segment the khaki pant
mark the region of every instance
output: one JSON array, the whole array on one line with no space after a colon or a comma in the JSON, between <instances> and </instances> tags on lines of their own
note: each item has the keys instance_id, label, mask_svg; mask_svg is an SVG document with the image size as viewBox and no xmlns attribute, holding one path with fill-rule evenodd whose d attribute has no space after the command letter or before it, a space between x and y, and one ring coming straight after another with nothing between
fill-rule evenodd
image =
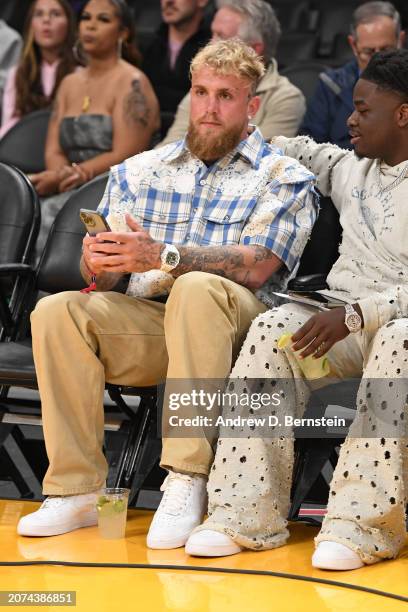
<instances>
[{"instance_id":1,"label":"khaki pant","mask_svg":"<svg viewBox=\"0 0 408 612\"><path fill-rule=\"evenodd\" d=\"M328 381L362 376L357 399L357 414L346 440L342 446L337 466L332 479L327 513L316 541L331 540L346 545L358 552L365 563L374 563L382 559L395 557L406 541L405 506L408 500L408 445L406 424L408 419L408 319L399 319L391 322L372 334L364 332L350 335L333 346L328 353L331 379L322 378L312 383L304 379L293 352L277 350L277 341L284 332L295 332L314 312L301 305L289 304L259 315L253 323L231 374L231 383L239 394L251 384L251 379L259 379L263 391L269 393L283 388L285 401L273 411L282 423L286 415L301 417L312 387L322 387ZM214 463L208 483L209 503L209 518L196 530L209 529L224 532L242 546L257 550L279 547L286 543L289 535L286 518L289 510L294 454L293 430L281 428L275 437L256 435L245 437L232 437L231 430L221 429ZM256 412L258 417L270 414L270 407ZM225 417L238 414L234 406L232 412L224 409Z\"/></svg>"},{"instance_id":2,"label":"khaki pant","mask_svg":"<svg viewBox=\"0 0 408 612\"><path fill-rule=\"evenodd\" d=\"M107 464L102 451L104 432L103 394L105 381L122 385L149 386L168 378L226 378L252 320L266 308L249 290L233 282L211 274L192 272L177 278L166 304L111 292L84 294L77 292L66 292L47 297L40 301L32 315L33 350L42 405L43 425L49 465L43 484L44 495L64 495L90 492L104 485L107 474ZM196 438L170 438L163 440L162 466L184 471L207 474L213 458L212 443L204 434Z\"/></svg>"}]
</instances>

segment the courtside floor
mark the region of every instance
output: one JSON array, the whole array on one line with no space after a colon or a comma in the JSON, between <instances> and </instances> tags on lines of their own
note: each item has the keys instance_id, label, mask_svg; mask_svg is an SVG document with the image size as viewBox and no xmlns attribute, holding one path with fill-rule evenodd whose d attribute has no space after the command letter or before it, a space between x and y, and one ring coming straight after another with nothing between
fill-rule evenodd
<instances>
[{"instance_id":1,"label":"courtside floor","mask_svg":"<svg viewBox=\"0 0 408 612\"><path fill-rule=\"evenodd\" d=\"M23 538L16 535L16 527L19 517L36 509L39 502L0 500L0 591L76 591L76 610L89 612L120 611L137 611L230 612L271 610L275 612L296 611L342 611L347 610L393 612L408 610L408 540L401 558L351 572L325 572L313 569L310 564L314 536L318 529L297 522L291 526L292 536L288 545L275 550L255 553L249 551L230 557L214 559L193 558L186 555L183 548L169 551L149 551L145 545L145 536L152 515L151 511L129 510L126 540L103 540L99 538L97 527L86 528L64 535L46 538ZM149 566L127 568L84 566L70 565L77 563L96 563L135 564ZM292 575L288 577L239 573L248 570ZM4 562L34 562L34 565L3 565ZM49 605L40 606L26 606L22 609L52 609ZM352 586L379 591L384 594L355 590ZM43 564L50 561L68 562L68 565ZM387 597L386 593L396 595L399 599ZM332 581L337 584L327 584L318 581Z\"/></svg>"}]
</instances>

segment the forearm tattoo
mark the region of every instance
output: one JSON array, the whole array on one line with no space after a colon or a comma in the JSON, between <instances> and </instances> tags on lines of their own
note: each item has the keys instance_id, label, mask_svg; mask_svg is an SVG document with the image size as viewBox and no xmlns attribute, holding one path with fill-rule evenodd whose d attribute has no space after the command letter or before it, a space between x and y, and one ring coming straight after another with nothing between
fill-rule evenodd
<instances>
[{"instance_id":1,"label":"forearm tattoo","mask_svg":"<svg viewBox=\"0 0 408 612\"><path fill-rule=\"evenodd\" d=\"M149 123L150 111L146 98L142 90L141 85L139 80L136 79L132 81L131 90L124 100L124 114L126 119L142 125L142 127L147 128Z\"/></svg>"},{"instance_id":2,"label":"forearm tattoo","mask_svg":"<svg viewBox=\"0 0 408 612\"><path fill-rule=\"evenodd\" d=\"M180 254L180 262L176 268L172 271L172 275L176 277L191 271L201 271L218 275L227 278L244 286L250 285L251 277L251 270L255 267L258 262L272 260L275 256L268 248L261 246L255 245L247 248L246 252L242 251L240 246L201 247L178 247Z\"/></svg>"}]
</instances>

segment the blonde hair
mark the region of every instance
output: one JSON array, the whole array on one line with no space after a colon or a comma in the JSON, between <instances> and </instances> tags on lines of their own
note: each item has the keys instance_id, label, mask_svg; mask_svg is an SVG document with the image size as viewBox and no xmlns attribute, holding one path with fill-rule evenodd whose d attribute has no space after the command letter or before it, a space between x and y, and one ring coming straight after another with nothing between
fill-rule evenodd
<instances>
[{"instance_id":1,"label":"blonde hair","mask_svg":"<svg viewBox=\"0 0 408 612\"><path fill-rule=\"evenodd\" d=\"M253 49L237 38L233 38L226 40L211 41L195 55L190 66L190 75L193 76L195 72L204 67L210 68L220 75L233 75L244 79L250 82L252 95L255 93L258 83L266 71L262 60Z\"/></svg>"}]
</instances>

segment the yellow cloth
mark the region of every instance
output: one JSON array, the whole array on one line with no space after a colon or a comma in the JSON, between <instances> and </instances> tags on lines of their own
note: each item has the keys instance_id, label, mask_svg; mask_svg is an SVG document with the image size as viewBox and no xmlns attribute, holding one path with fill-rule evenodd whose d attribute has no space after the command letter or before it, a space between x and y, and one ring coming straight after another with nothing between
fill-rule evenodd
<instances>
[{"instance_id":1,"label":"yellow cloth","mask_svg":"<svg viewBox=\"0 0 408 612\"><path fill-rule=\"evenodd\" d=\"M311 355L302 359L293 351L298 361L299 366L306 378L312 380L318 379L326 376L330 373L330 368L328 358L324 356L317 359ZM280 349L289 348L293 350L289 344L292 338L292 333L285 333L280 338L278 342L278 348Z\"/></svg>"}]
</instances>

